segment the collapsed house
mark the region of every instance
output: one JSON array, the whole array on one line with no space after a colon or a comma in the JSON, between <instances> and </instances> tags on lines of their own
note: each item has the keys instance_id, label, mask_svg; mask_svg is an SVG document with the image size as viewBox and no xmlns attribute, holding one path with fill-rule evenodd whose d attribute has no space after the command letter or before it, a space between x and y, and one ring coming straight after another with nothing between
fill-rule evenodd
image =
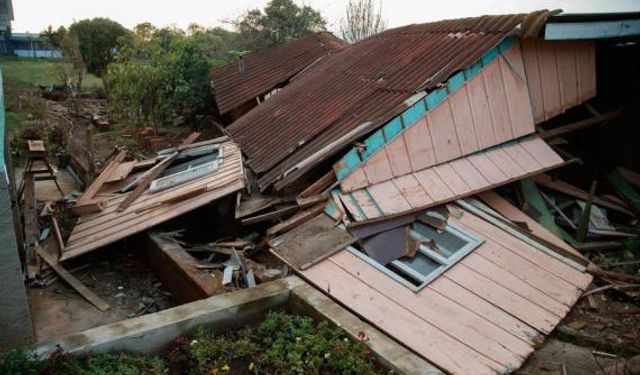
<instances>
[{"instance_id":1,"label":"collapsed house","mask_svg":"<svg viewBox=\"0 0 640 375\"><path fill-rule=\"evenodd\" d=\"M239 118L251 109L270 97L301 73L312 67L324 58L344 48L347 43L326 32L320 32L264 50L238 56L237 60L224 66L211 69L211 81L214 95L216 111L223 119L227 123Z\"/></svg>"},{"instance_id":2,"label":"collapsed house","mask_svg":"<svg viewBox=\"0 0 640 375\"><path fill-rule=\"evenodd\" d=\"M297 215L267 232L271 251L311 283L429 361L450 373L508 373L520 367L545 336L552 332L592 282L590 261L560 238L581 245L551 222L534 220L491 189L518 181L524 194L539 197L534 183L561 184L544 173L576 162L574 158L563 158L549 142L571 131L607 121L620 113L615 110L575 124L544 130L536 127L596 97L596 39L638 36L638 30L625 30L626 15L597 18L554 16L554 12L542 11L524 15L488 16L401 27L367 38L324 60L272 98L230 125L226 131L240 146L255 177L255 185L264 195L297 195L299 201L329 196L324 214L314 209ZM547 212L528 195L526 201L543 216ZM625 203L608 201L608 207L624 210ZM591 206L594 194L579 195ZM584 34L585 22L592 28Z\"/></svg>"},{"instance_id":3,"label":"collapsed house","mask_svg":"<svg viewBox=\"0 0 640 375\"><path fill-rule=\"evenodd\" d=\"M638 174L622 167L609 177L620 197L595 195L559 179L555 170L574 166L579 161L564 146L568 133L615 120L622 112L616 99L598 111L590 104L600 91L599 39L607 40L606 49L635 48L638 14L593 17L541 11L528 14L478 17L414 25L388 30L349 46L326 32L252 54L211 73L217 110L231 124L224 130L229 136L195 143L198 133L148 159L134 161L126 150L115 149L98 176L82 194L64 198L74 220L67 236L62 236L55 221L46 246L34 245L34 251L100 310L109 307L65 271L61 264L146 231L198 209L231 200L234 206L223 219L239 227L233 237L205 244L183 246L174 233L149 233L148 238L163 250L150 258L161 270L164 262L178 265L159 278L167 285L185 284L183 302L211 295L238 278L245 287L270 279L275 273L251 259L254 254L269 252L322 291L406 347L448 373L508 373L516 370L559 324L601 271L585 255L585 249L602 248L593 238L637 235L638 196L628 183L640 185ZM622 214L625 232L611 222ZM205 253L207 257L193 258L193 253ZM604 85L607 93L618 90Z\"/></svg>"}]
</instances>

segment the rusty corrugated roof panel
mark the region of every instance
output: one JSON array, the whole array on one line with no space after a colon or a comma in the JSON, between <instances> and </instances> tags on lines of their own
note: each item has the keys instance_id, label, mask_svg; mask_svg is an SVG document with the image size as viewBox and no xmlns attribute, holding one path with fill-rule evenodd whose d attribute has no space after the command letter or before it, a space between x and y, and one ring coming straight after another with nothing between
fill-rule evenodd
<instances>
[{"instance_id":1,"label":"rusty corrugated roof panel","mask_svg":"<svg viewBox=\"0 0 640 375\"><path fill-rule=\"evenodd\" d=\"M321 58L344 48L347 43L327 32L321 32L261 51L249 54L243 57L244 65L244 72L240 71L238 62L234 62L221 67L212 69L211 76L214 86L215 100L220 113L225 113L236 107L241 105L257 96L267 93L279 84L286 81Z\"/></svg>"},{"instance_id":2,"label":"rusty corrugated roof panel","mask_svg":"<svg viewBox=\"0 0 640 375\"><path fill-rule=\"evenodd\" d=\"M392 29L361 41L323 60L312 70L295 80L275 96L252 110L227 128L229 135L240 144L251 168L260 175L259 183L263 189L271 185L294 166L366 122L377 124L389 119L395 110L417 91L435 87L454 73L469 66L508 35L521 31L519 26L527 15L486 16L442 21ZM341 151L341 147L336 146L326 157Z\"/></svg>"}]
</instances>

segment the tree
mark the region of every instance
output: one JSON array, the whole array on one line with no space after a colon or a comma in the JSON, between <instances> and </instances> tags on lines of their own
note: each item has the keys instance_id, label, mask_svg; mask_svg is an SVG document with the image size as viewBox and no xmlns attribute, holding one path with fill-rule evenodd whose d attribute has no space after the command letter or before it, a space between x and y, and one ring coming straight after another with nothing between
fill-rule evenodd
<instances>
[{"instance_id":1,"label":"tree","mask_svg":"<svg viewBox=\"0 0 640 375\"><path fill-rule=\"evenodd\" d=\"M104 79L109 63L113 62L117 53L118 46L132 42L132 32L116 22L106 18L94 18L78 21L71 25L69 29L69 34L74 35L78 42L78 47L86 66L87 71L94 74L99 77Z\"/></svg>"},{"instance_id":2,"label":"tree","mask_svg":"<svg viewBox=\"0 0 640 375\"><path fill-rule=\"evenodd\" d=\"M340 22L340 29L343 39L350 43L354 43L358 41L385 30L386 24L382 16L381 4L377 9L372 0L350 0L347 5L345 15Z\"/></svg>"},{"instance_id":3,"label":"tree","mask_svg":"<svg viewBox=\"0 0 640 375\"><path fill-rule=\"evenodd\" d=\"M291 0L271 0L262 11L258 9L249 10L233 22L244 42L243 48L254 50L262 49L302 37L314 32L325 30L326 22L320 12L309 6L299 6Z\"/></svg>"}]
</instances>

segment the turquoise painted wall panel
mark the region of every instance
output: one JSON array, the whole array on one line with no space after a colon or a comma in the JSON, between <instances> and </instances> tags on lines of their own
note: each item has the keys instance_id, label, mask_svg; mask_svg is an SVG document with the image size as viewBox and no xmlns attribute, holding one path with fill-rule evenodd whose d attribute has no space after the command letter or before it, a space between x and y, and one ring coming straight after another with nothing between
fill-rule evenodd
<instances>
[{"instance_id":1,"label":"turquoise painted wall panel","mask_svg":"<svg viewBox=\"0 0 640 375\"><path fill-rule=\"evenodd\" d=\"M427 109L426 108L423 100L420 100L407 109L402 115L402 120L406 129L414 124L421 118L425 115Z\"/></svg>"},{"instance_id":2,"label":"turquoise painted wall panel","mask_svg":"<svg viewBox=\"0 0 640 375\"><path fill-rule=\"evenodd\" d=\"M362 160L364 160L371 156L374 153L385 145L385 139L381 128L375 132L371 135L365 141L365 148L360 154Z\"/></svg>"},{"instance_id":3,"label":"turquoise painted wall panel","mask_svg":"<svg viewBox=\"0 0 640 375\"><path fill-rule=\"evenodd\" d=\"M448 93L446 88L442 88L437 90L433 91L427 95L426 100L427 108L430 110L434 109L437 106L447 97Z\"/></svg>"},{"instance_id":4,"label":"turquoise painted wall panel","mask_svg":"<svg viewBox=\"0 0 640 375\"><path fill-rule=\"evenodd\" d=\"M383 127L383 132L384 136L387 141L387 142L391 140L403 131L403 125L402 121L400 117L396 117Z\"/></svg>"}]
</instances>

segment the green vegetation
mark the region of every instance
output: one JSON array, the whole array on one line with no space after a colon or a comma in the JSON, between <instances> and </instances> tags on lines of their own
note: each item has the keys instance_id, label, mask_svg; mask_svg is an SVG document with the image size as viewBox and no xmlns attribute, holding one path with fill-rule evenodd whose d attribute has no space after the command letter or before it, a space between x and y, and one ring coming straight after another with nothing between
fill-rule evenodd
<instances>
[{"instance_id":1,"label":"green vegetation","mask_svg":"<svg viewBox=\"0 0 640 375\"><path fill-rule=\"evenodd\" d=\"M145 356L123 353L98 355L79 358L60 352L55 353L45 361L39 361L20 351L13 351L0 357L0 374L68 374L72 375L107 374L243 374L339 374L354 375L383 373L372 361L370 352L364 344L350 341L341 329L332 327L325 321L317 323L309 317L271 312L259 326L220 334L201 327L191 336L178 338L171 349L161 356Z\"/></svg>"},{"instance_id":2,"label":"green vegetation","mask_svg":"<svg viewBox=\"0 0 640 375\"><path fill-rule=\"evenodd\" d=\"M33 59L4 58L0 58L0 66L6 86L10 86L15 89L25 90L26 89L32 89L39 85L63 84L65 75L71 68L69 63L65 61L47 60L41 59L37 60ZM102 87L102 83L100 79L92 74L88 74L83 82L83 91L90 92L94 92Z\"/></svg>"}]
</instances>

